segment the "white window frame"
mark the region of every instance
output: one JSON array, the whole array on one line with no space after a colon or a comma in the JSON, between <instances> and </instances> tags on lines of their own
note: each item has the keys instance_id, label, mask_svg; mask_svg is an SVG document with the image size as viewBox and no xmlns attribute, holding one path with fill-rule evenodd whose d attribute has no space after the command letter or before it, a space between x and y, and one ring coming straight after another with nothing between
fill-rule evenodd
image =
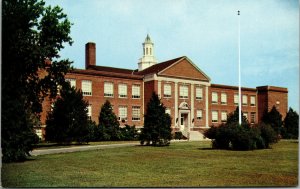
<instances>
[{"instance_id":1,"label":"white window frame","mask_svg":"<svg viewBox=\"0 0 300 189\"><path fill-rule=\"evenodd\" d=\"M222 122L226 122L227 120L227 111L222 111L221 114L221 120Z\"/></svg>"},{"instance_id":2,"label":"white window frame","mask_svg":"<svg viewBox=\"0 0 300 189\"><path fill-rule=\"evenodd\" d=\"M250 115L250 123L253 124L255 123L256 117L256 112L251 112Z\"/></svg>"},{"instance_id":3,"label":"white window frame","mask_svg":"<svg viewBox=\"0 0 300 189\"><path fill-rule=\"evenodd\" d=\"M141 107L139 106L132 106L132 121L140 121L140 119L141 115L140 117Z\"/></svg>"},{"instance_id":4,"label":"white window frame","mask_svg":"<svg viewBox=\"0 0 300 189\"><path fill-rule=\"evenodd\" d=\"M203 98L203 88L201 87L196 87L196 100L202 100Z\"/></svg>"},{"instance_id":5,"label":"white window frame","mask_svg":"<svg viewBox=\"0 0 300 189\"><path fill-rule=\"evenodd\" d=\"M253 107L257 106L256 105L256 96L250 96L250 105Z\"/></svg>"},{"instance_id":6,"label":"white window frame","mask_svg":"<svg viewBox=\"0 0 300 189\"><path fill-rule=\"evenodd\" d=\"M197 110L196 115L196 119L198 120L202 120L203 116L203 114L202 110Z\"/></svg>"},{"instance_id":7,"label":"white window frame","mask_svg":"<svg viewBox=\"0 0 300 189\"><path fill-rule=\"evenodd\" d=\"M248 104L248 95L242 95L242 104L243 106L247 106Z\"/></svg>"},{"instance_id":8,"label":"white window frame","mask_svg":"<svg viewBox=\"0 0 300 189\"><path fill-rule=\"evenodd\" d=\"M66 78L65 80L70 83L70 86L76 88L76 79L70 78Z\"/></svg>"},{"instance_id":9,"label":"white window frame","mask_svg":"<svg viewBox=\"0 0 300 189\"><path fill-rule=\"evenodd\" d=\"M213 123L218 123L218 111L212 110L212 115L211 113L212 116L212 120L211 118L212 122Z\"/></svg>"},{"instance_id":10,"label":"white window frame","mask_svg":"<svg viewBox=\"0 0 300 189\"><path fill-rule=\"evenodd\" d=\"M170 89L172 89L171 84L167 83L165 84L164 85L164 97L167 98L171 98L171 96L172 90Z\"/></svg>"},{"instance_id":11,"label":"white window frame","mask_svg":"<svg viewBox=\"0 0 300 189\"><path fill-rule=\"evenodd\" d=\"M227 93L221 93L221 103L222 105L226 105L227 103Z\"/></svg>"},{"instance_id":12,"label":"white window frame","mask_svg":"<svg viewBox=\"0 0 300 189\"><path fill-rule=\"evenodd\" d=\"M234 105L238 105L239 103L239 95L238 94L234 94Z\"/></svg>"},{"instance_id":13,"label":"white window frame","mask_svg":"<svg viewBox=\"0 0 300 189\"><path fill-rule=\"evenodd\" d=\"M127 111L127 106L119 106L119 110L118 108L119 112L118 115L119 115L118 119L119 121L123 121L123 120L127 121L127 114L128 116Z\"/></svg>"},{"instance_id":14,"label":"white window frame","mask_svg":"<svg viewBox=\"0 0 300 189\"><path fill-rule=\"evenodd\" d=\"M114 83L112 82L104 82L104 97L114 97Z\"/></svg>"},{"instance_id":15,"label":"white window frame","mask_svg":"<svg viewBox=\"0 0 300 189\"><path fill-rule=\"evenodd\" d=\"M181 99L187 99L188 97L188 85L180 85L180 95L179 95Z\"/></svg>"},{"instance_id":16,"label":"white window frame","mask_svg":"<svg viewBox=\"0 0 300 189\"><path fill-rule=\"evenodd\" d=\"M81 85L82 88L81 88L83 96L92 96L92 81L90 80L82 80Z\"/></svg>"},{"instance_id":17,"label":"white window frame","mask_svg":"<svg viewBox=\"0 0 300 189\"><path fill-rule=\"evenodd\" d=\"M135 84L133 85L132 86L132 99L139 99L140 97L140 85Z\"/></svg>"},{"instance_id":18,"label":"white window frame","mask_svg":"<svg viewBox=\"0 0 300 189\"><path fill-rule=\"evenodd\" d=\"M127 84L121 83L119 85L118 83L118 88L119 98L127 98Z\"/></svg>"},{"instance_id":19,"label":"white window frame","mask_svg":"<svg viewBox=\"0 0 300 189\"><path fill-rule=\"evenodd\" d=\"M212 92L212 104L218 104L218 93L216 92Z\"/></svg>"}]
</instances>

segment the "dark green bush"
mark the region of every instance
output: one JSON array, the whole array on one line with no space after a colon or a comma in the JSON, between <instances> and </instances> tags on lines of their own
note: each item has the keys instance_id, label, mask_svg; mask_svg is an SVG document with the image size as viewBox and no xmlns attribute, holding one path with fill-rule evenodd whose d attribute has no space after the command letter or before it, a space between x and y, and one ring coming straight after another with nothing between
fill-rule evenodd
<instances>
[{"instance_id":1,"label":"dark green bush","mask_svg":"<svg viewBox=\"0 0 300 189\"><path fill-rule=\"evenodd\" d=\"M205 137L212 139L212 147L218 149L246 150L262 149L270 147L270 144L277 142L277 138L275 132L270 125L262 124L256 126L250 127L246 125L241 126L236 123L232 123L230 124L222 124L218 127L214 127L214 126L209 129L204 133Z\"/></svg>"},{"instance_id":2,"label":"dark green bush","mask_svg":"<svg viewBox=\"0 0 300 189\"><path fill-rule=\"evenodd\" d=\"M180 140L185 138L184 137L181 131L178 131L174 133L174 139Z\"/></svg>"},{"instance_id":3,"label":"dark green bush","mask_svg":"<svg viewBox=\"0 0 300 189\"><path fill-rule=\"evenodd\" d=\"M120 129L120 140L128 141L133 140L137 140L138 138L137 129L135 128L135 124L134 126L130 126L126 124L125 127L121 128Z\"/></svg>"}]
</instances>

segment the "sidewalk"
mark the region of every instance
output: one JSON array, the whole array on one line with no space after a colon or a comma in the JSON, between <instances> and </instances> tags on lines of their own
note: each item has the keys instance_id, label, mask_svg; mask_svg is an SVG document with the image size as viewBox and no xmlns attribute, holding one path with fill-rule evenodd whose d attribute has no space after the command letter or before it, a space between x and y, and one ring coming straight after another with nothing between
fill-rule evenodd
<instances>
[{"instance_id":1,"label":"sidewalk","mask_svg":"<svg viewBox=\"0 0 300 189\"><path fill-rule=\"evenodd\" d=\"M64 148L50 149L37 149L30 152L31 155L34 156L50 154L66 153L82 151L94 150L101 149L115 148L122 147L135 146L140 145L140 142L138 141L133 143L114 144L100 145L82 146L68 147ZM171 142L182 142L187 141L189 140L171 140Z\"/></svg>"},{"instance_id":2,"label":"sidewalk","mask_svg":"<svg viewBox=\"0 0 300 189\"><path fill-rule=\"evenodd\" d=\"M71 152L84 151L100 149L114 148L121 147L125 147L138 145L141 143L137 142L135 143L129 143L117 144L99 145L86 146L72 147L63 148L51 149L42 149L38 150L38 149L32 151L29 153L33 156L43 155L50 154L67 153Z\"/></svg>"}]
</instances>

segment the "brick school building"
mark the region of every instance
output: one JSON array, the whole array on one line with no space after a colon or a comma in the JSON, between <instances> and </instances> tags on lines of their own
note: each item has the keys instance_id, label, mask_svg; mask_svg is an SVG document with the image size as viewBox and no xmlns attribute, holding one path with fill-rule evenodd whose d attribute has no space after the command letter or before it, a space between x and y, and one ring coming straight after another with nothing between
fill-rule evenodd
<instances>
[{"instance_id":1,"label":"brick school building","mask_svg":"<svg viewBox=\"0 0 300 189\"><path fill-rule=\"evenodd\" d=\"M203 137L202 133L212 125L218 125L226 121L228 114L234 111L238 105L238 87L211 83L211 78L207 75L191 60L188 57L184 56L158 63L154 55L154 45L148 34L143 44L143 56L139 60L138 65L138 69L134 70L96 65L96 43L87 43L85 47L85 69L75 69L66 74L65 78L71 85L82 91L85 100L89 101L88 114L91 119L97 123L100 110L105 101L109 100L113 106L113 110L120 122L120 126L129 125L134 125L138 128L142 128L144 121L144 115L149 101L153 92L157 93L166 107L166 111L172 118L172 131L180 131L189 138L196 137L200 138ZM287 112L288 106L288 92L287 88L271 86L261 86L254 88L241 87L242 93L241 98L243 115L248 119L249 123L254 124L260 122L265 111L271 109L274 105L284 118ZM47 114L51 109L51 100L45 100L43 104L43 111L41 115L41 126L35 130L40 137L44 134L45 122Z\"/></svg>"}]
</instances>

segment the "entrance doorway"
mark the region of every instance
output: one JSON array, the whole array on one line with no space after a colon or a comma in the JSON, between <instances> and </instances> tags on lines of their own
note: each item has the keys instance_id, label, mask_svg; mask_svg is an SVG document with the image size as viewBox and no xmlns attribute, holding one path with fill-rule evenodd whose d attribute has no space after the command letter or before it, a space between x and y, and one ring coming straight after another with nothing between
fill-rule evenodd
<instances>
[{"instance_id":1,"label":"entrance doorway","mask_svg":"<svg viewBox=\"0 0 300 189\"><path fill-rule=\"evenodd\" d=\"M181 113L181 117L180 121L181 129L182 127L184 131L188 131L189 124L188 126L189 122L188 121L188 113Z\"/></svg>"}]
</instances>

